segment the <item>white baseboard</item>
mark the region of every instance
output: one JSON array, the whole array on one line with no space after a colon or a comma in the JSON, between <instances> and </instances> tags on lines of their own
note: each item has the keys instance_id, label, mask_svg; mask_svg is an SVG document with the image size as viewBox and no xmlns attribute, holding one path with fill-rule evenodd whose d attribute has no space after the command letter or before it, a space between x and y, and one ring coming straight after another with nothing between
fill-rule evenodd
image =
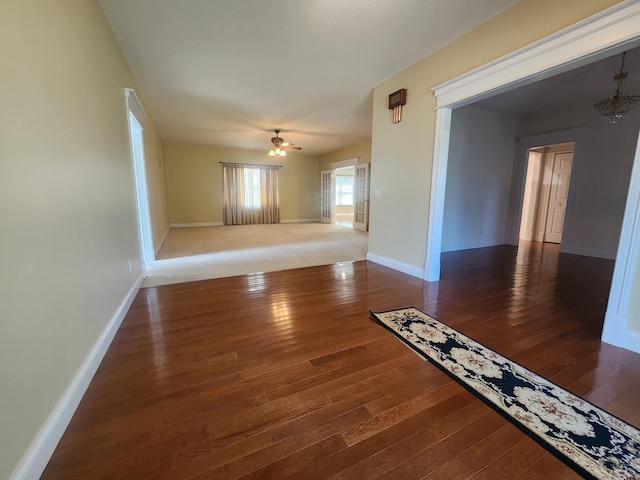
<instances>
[{"instance_id":1,"label":"white baseboard","mask_svg":"<svg viewBox=\"0 0 640 480\"><path fill-rule=\"evenodd\" d=\"M178 228L201 227L220 226L224 226L224 222L206 222L204 223L174 223L170 224L170 228ZM316 223L320 222L320 218L311 218L307 219L281 219L279 223Z\"/></svg>"},{"instance_id":2,"label":"white baseboard","mask_svg":"<svg viewBox=\"0 0 640 480\"><path fill-rule=\"evenodd\" d=\"M431 263L425 262L424 274L423 279L428 282L434 282L440 280L440 274L441 268L440 255L438 255L436 261Z\"/></svg>"},{"instance_id":3,"label":"white baseboard","mask_svg":"<svg viewBox=\"0 0 640 480\"><path fill-rule=\"evenodd\" d=\"M200 227L223 226L224 222L205 222L203 223L174 223L170 224L170 228L179 228Z\"/></svg>"},{"instance_id":4,"label":"white baseboard","mask_svg":"<svg viewBox=\"0 0 640 480\"><path fill-rule=\"evenodd\" d=\"M393 269L410 275L418 278L423 279L424 273L424 269L410 265L391 259L384 257L368 252L366 256L367 260L369 260L373 262Z\"/></svg>"},{"instance_id":5,"label":"white baseboard","mask_svg":"<svg viewBox=\"0 0 640 480\"><path fill-rule=\"evenodd\" d=\"M312 218L310 219L282 219L281 218L280 223L316 223L320 222L320 218Z\"/></svg>"},{"instance_id":6,"label":"white baseboard","mask_svg":"<svg viewBox=\"0 0 640 480\"><path fill-rule=\"evenodd\" d=\"M31 480L39 478L44 470L78 406L106 352L132 303L144 279L141 273L136 280L93 346L60 399L42 427L11 477L11 480Z\"/></svg>"},{"instance_id":7,"label":"white baseboard","mask_svg":"<svg viewBox=\"0 0 640 480\"><path fill-rule=\"evenodd\" d=\"M640 333L630 331L627 326L628 322L626 318L618 317L614 314L607 311L605 318L604 327L601 339L603 342L635 352L640 354Z\"/></svg>"},{"instance_id":8,"label":"white baseboard","mask_svg":"<svg viewBox=\"0 0 640 480\"><path fill-rule=\"evenodd\" d=\"M561 246L560 251L562 253L566 253L585 256L614 260L616 259L616 253L614 250L613 252L609 251L593 249L567 246L569 247Z\"/></svg>"}]
</instances>

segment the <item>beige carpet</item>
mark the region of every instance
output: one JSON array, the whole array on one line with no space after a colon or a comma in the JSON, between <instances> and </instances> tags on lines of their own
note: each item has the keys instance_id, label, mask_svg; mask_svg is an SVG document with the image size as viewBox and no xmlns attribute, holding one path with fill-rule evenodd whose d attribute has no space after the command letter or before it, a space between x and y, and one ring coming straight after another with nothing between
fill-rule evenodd
<instances>
[{"instance_id":1,"label":"beige carpet","mask_svg":"<svg viewBox=\"0 0 640 480\"><path fill-rule=\"evenodd\" d=\"M147 287L191 281L328 264L348 261L365 260L368 242L368 233L341 226L316 223L294 223L288 224L199 227L171 229L154 263L147 265L147 277L142 286Z\"/></svg>"}]
</instances>

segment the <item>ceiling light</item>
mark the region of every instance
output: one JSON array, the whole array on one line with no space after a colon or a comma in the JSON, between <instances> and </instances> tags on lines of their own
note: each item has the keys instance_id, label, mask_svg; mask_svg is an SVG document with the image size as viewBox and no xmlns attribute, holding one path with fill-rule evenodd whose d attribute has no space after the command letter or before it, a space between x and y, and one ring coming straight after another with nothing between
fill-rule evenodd
<instances>
[{"instance_id":1,"label":"ceiling light","mask_svg":"<svg viewBox=\"0 0 640 480\"><path fill-rule=\"evenodd\" d=\"M623 71L626 52L622 54L622 60L619 73L614 76L614 92L612 97L596 102L594 105L595 110L600 114L609 118L610 123L615 124L623 117L623 115L630 111L640 99L640 95L624 95L624 83L628 76L628 73Z\"/></svg>"},{"instance_id":2,"label":"ceiling light","mask_svg":"<svg viewBox=\"0 0 640 480\"><path fill-rule=\"evenodd\" d=\"M271 156L281 156L283 157L287 155L284 149L277 148L273 148L269 150L268 155Z\"/></svg>"},{"instance_id":3,"label":"ceiling light","mask_svg":"<svg viewBox=\"0 0 640 480\"><path fill-rule=\"evenodd\" d=\"M274 129L275 135L272 139L271 137L272 148L268 152L268 156L279 156L283 157L287 156L286 149L297 151L301 150L301 147L294 146L292 143L284 142L283 138L279 137L280 129Z\"/></svg>"}]
</instances>

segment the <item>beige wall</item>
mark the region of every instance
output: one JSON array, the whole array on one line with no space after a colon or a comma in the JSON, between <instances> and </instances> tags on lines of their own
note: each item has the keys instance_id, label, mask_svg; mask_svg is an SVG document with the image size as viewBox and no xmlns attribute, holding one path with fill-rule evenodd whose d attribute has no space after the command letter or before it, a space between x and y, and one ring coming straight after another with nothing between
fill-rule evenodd
<instances>
[{"instance_id":1,"label":"beige wall","mask_svg":"<svg viewBox=\"0 0 640 480\"><path fill-rule=\"evenodd\" d=\"M213 146L166 142L165 147L170 224L182 224L221 223L223 219L223 190L221 162L264 164L282 164L280 171L280 187L281 221L319 220L319 203L320 171L318 165L318 157L295 152L276 159L267 156L265 152Z\"/></svg>"},{"instance_id":2,"label":"beige wall","mask_svg":"<svg viewBox=\"0 0 640 480\"><path fill-rule=\"evenodd\" d=\"M158 252L169 229L169 210L166 180L166 164L163 141L157 133L152 120L148 117L143 126L145 130L144 139L145 161L149 207L149 212L152 229L153 245L156 253Z\"/></svg>"},{"instance_id":3,"label":"beige wall","mask_svg":"<svg viewBox=\"0 0 640 480\"><path fill-rule=\"evenodd\" d=\"M371 163L371 140L367 139L338 150L324 154L320 156L320 170L322 171L331 169L331 163L354 158L358 158L358 164Z\"/></svg>"},{"instance_id":4,"label":"beige wall","mask_svg":"<svg viewBox=\"0 0 640 480\"><path fill-rule=\"evenodd\" d=\"M369 252L415 269L423 269L425 260L435 123L435 100L430 89L435 86L586 18L618 2L614 0L523 0L381 84L374 89L373 109L371 189L381 195L371 197ZM388 94L401 88L407 88L407 103L403 108L403 117L400 123L394 124L387 106Z\"/></svg>"},{"instance_id":5,"label":"beige wall","mask_svg":"<svg viewBox=\"0 0 640 480\"><path fill-rule=\"evenodd\" d=\"M0 82L0 213L3 225L0 237L0 433L0 478L9 478L74 377L90 351L136 281L140 268L132 167L123 89L136 86L97 0L5 0L0 3L0 56L2 63ZM156 219L162 218L162 171L150 174L150 190L154 191L153 214ZM144 122L147 152L152 156L162 150L152 120ZM129 273L128 260L134 265Z\"/></svg>"}]
</instances>

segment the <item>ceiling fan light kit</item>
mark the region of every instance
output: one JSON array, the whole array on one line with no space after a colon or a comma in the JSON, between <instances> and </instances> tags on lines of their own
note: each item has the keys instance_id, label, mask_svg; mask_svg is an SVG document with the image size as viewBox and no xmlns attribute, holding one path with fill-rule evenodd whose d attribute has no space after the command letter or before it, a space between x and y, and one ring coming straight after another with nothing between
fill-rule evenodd
<instances>
[{"instance_id":1,"label":"ceiling fan light kit","mask_svg":"<svg viewBox=\"0 0 640 480\"><path fill-rule=\"evenodd\" d=\"M616 124L623 116L623 115L630 111L640 99L640 95L624 95L624 84L629 74L623 71L626 52L623 52L620 70L614 77L614 92L612 97L601 100L594 104L594 109L600 114L608 118L611 124Z\"/></svg>"},{"instance_id":2,"label":"ceiling fan light kit","mask_svg":"<svg viewBox=\"0 0 640 480\"><path fill-rule=\"evenodd\" d=\"M286 156L286 152L285 151L278 148L272 148L268 153L269 156Z\"/></svg>"},{"instance_id":3,"label":"ceiling fan light kit","mask_svg":"<svg viewBox=\"0 0 640 480\"><path fill-rule=\"evenodd\" d=\"M275 133L275 137L271 138L272 147L267 154L270 156L281 156L283 157L287 155L285 149L293 150L301 150L301 147L297 147L293 144L284 142L283 138L279 137L280 130L276 128Z\"/></svg>"}]
</instances>

